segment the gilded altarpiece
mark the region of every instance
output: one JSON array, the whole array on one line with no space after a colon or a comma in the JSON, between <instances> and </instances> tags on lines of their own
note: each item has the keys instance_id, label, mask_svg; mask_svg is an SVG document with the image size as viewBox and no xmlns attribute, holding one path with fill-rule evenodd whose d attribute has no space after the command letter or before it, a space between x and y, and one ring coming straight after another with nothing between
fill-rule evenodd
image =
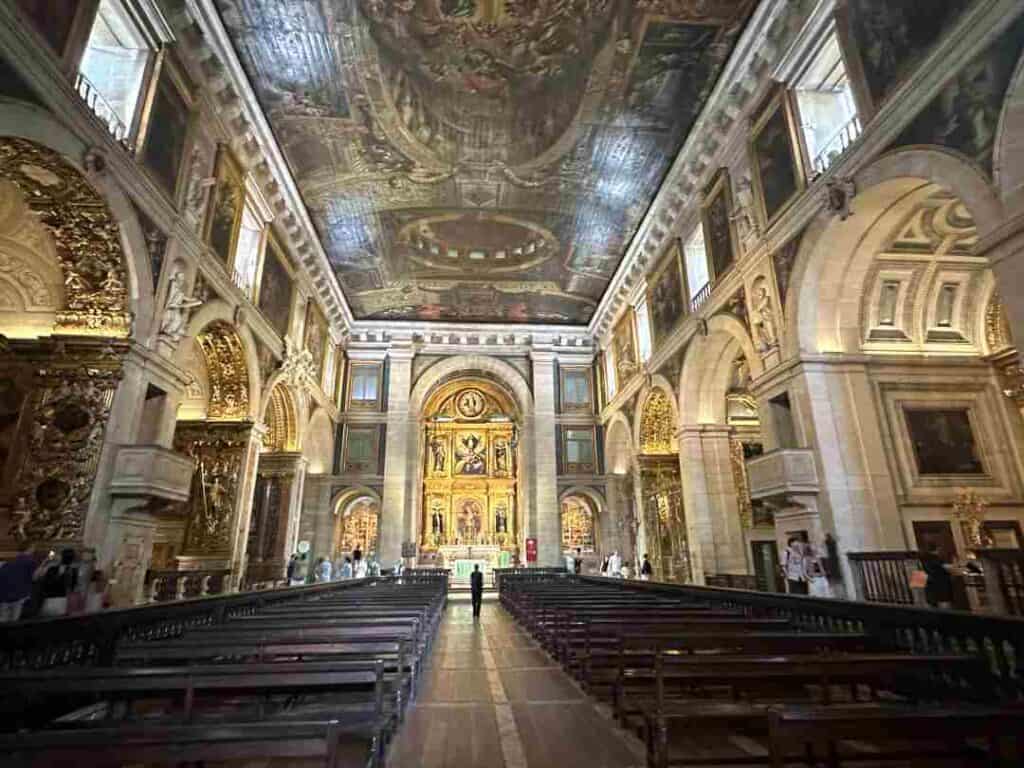
<instances>
[{"instance_id":1,"label":"gilded altarpiece","mask_svg":"<svg viewBox=\"0 0 1024 768\"><path fill-rule=\"evenodd\" d=\"M122 360L127 351L127 342L76 337L30 341L6 341L0 360L0 418L0 433L5 445L0 451L0 504L7 508L6 533L12 539L43 544L73 543L81 541L114 394L122 375Z\"/></svg>"},{"instance_id":2,"label":"gilded altarpiece","mask_svg":"<svg viewBox=\"0 0 1024 768\"><path fill-rule=\"evenodd\" d=\"M175 450L192 458L195 465L192 490L188 506L183 553L187 557L230 560L234 514L243 491L243 478L247 476L246 468L249 451L253 449L252 440L253 423L249 422L189 422L179 421L175 433L174 444Z\"/></svg>"},{"instance_id":3,"label":"gilded altarpiece","mask_svg":"<svg viewBox=\"0 0 1024 768\"><path fill-rule=\"evenodd\" d=\"M662 389L654 388L644 402L640 426L640 454L638 458L645 531L647 535L647 545L656 577L664 581L687 582L691 580L689 550L678 455L675 439L676 420L668 396Z\"/></svg>"},{"instance_id":4,"label":"gilded altarpiece","mask_svg":"<svg viewBox=\"0 0 1024 768\"><path fill-rule=\"evenodd\" d=\"M445 545L488 545L511 551L515 550L517 538L517 432L514 407L509 397L496 386L486 381L461 381L445 386L428 401L428 417L424 428L423 513L421 545L427 552Z\"/></svg>"}]
</instances>

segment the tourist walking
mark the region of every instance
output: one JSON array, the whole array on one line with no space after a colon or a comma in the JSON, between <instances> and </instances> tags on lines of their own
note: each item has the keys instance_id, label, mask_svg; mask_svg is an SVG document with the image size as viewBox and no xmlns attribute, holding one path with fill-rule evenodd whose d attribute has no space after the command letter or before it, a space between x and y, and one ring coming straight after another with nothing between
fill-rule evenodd
<instances>
[{"instance_id":1,"label":"tourist walking","mask_svg":"<svg viewBox=\"0 0 1024 768\"><path fill-rule=\"evenodd\" d=\"M341 580L348 580L353 578L353 567L351 557L345 557L345 559L341 571Z\"/></svg>"},{"instance_id":2,"label":"tourist walking","mask_svg":"<svg viewBox=\"0 0 1024 768\"><path fill-rule=\"evenodd\" d=\"M617 578L621 576L622 562L617 550L612 552L608 562L608 577Z\"/></svg>"},{"instance_id":3,"label":"tourist walking","mask_svg":"<svg viewBox=\"0 0 1024 768\"><path fill-rule=\"evenodd\" d=\"M31 596L33 585L33 578L38 566L32 544L23 543L15 559L0 566L0 623L19 621L24 607Z\"/></svg>"},{"instance_id":4,"label":"tourist walking","mask_svg":"<svg viewBox=\"0 0 1024 768\"><path fill-rule=\"evenodd\" d=\"M297 553L293 553L290 558L286 570L286 580L289 585L294 585L294 577L298 563L298 557Z\"/></svg>"},{"instance_id":5,"label":"tourist walking","mask_svg":"<svg viewBox=\"0 0 1024 768\"><path fill-rule=\"evenodd\" d=\"M581 548L577 548L573 562L573 573L576 575L580 575L582 570L583 561L582 557Z\"/></svg>"},{"instance_id":6,"label":"tourist walking","mask_svg":"<svg viewBox=\"0 0 1024 768\"><path fill-rule=\"evenodd\" d=\"M787 584L787 590L789 594L808 595L808 584L804 544L799 537L794 536L789 539L783 558L782 568Z\"/></svg>"},{"instance_id":7,"label":"tourist walking","mask_svg":"<svg viewBox=\"0 0 1024 768\"><path fill-rule=\"evenodd\" d=\"M610 558L607 554L603 560L601 565L600 572L602 576L609 576L609 562Z\"/></svg>"},{"instance_id":8,"label":"tourist walking","mask_svg":"<svg viewBox=\"0 0 1024 768\"><path fill-rule=\"evenodd\" d=\"M316 580L319 582L330 582L332 573L333 565L331 561L323 557L318 560L316 572Z\"/></svg>"},{"instance_id":9,"label":"tourist walking","mask_svg":"<svg viewBox=\"0 0 1024 768\"><path fill-rule=\"evenodd\" d=\"M41 581L42 597L43 601L40 611L40 617L58 617L68 615L68 597L76 588L76 571L73 566L75 558L75 551L69 548L62 550L59 561L54 554L46 561Z\"/></svg>"},{"instance_id":10,"label":"tourist walking","mask_svg":"<svg viewBox=\"0 0 1024 768\"><path fill-rule=\"evenodd\" d=\"M643 581L649 581L653 573L653 568L648 555L646 552L643 556L643 560L640 571L640 579Z\"/></svg>"},{"instance_id":11,"label":"tourist walking","mask_svg":"<svg viewBox=\"0 0 1024 768\"><path fill-rule=\"evenodd\" d=\"M359 558L354 562L354 574L356 579L363 579L367 577L368 573L368 564L365 559Z\"/></svg>"},{"instance_id":12,"label":"tourist walking","mask_svg":"<svg viewBox=\"0 0 1024 768\"><path fill-rule=\"evenodd\" d=\"M474 564L474 569L471 575L471 595L473 614L474 619L479 618L482 604L483 582L483 574L480 572L478 564Z\"/></svg>"}]
</instances>

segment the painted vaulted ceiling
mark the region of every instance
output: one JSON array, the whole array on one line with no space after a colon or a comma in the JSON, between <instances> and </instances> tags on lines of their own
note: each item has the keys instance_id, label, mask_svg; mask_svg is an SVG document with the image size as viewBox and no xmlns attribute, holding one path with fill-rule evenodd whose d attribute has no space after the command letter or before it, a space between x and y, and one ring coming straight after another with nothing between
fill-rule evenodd
<instances>
[{"instance_id":1,"label":"painted vaulted ceiling","mask_svg":"<svg viewBox=\"0 0 1024 768\"><path fill-rule=\"evenodd\" d=\"M587 323L670 165L699 114L752 8L749 0L216 0L220 14L287 158L356 319L581 323Z\"/></svg>"}]
</instances>

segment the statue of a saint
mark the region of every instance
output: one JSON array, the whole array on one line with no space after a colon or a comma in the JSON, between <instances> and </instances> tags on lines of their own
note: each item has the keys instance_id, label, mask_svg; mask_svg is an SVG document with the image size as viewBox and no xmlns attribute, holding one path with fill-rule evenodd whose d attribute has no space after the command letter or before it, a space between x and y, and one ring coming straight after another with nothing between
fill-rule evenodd
<instances>
[{"instance_id":1,"label":"statue of a saint","mask_svg":"<svg viewBox=\"0 0 1024 768\"><path fill-rule=\"evenodd\" d=\"M435 536L440 537L444 534L444 519L440 504L435 504L432 508L432 532Z\"/></svg>"},{"instance_id":2,"label":"statue of a saint","mask_svg":"<svg viewBox=\"0 0 1024 768\"><path fill-rule=\"evenodd\" d=\"M501 504L496 507L495 514L495 529L496 533L507 533L507 514L505 504Z\"/></svg>"},{"instance_id":3,"label":"statue of a saint","mask_svg":"<svg viewBox=\"0 0 1024 768\"><path fill-rule=\"evenodd\" d=\"M509 468L508 465L508 443L503 439L498 439L495 443L495 471L499 473L507 473Z\"/></svg>"},{"instance_id":4,"label":"statue of a saint","mask_svg":"<svg viewBox=\"0 0 1024 768\"><path fill-rule=\"evenodd\" d=\"M762 284L755 289L755 327L757 331L759 344L762 351L766 351L777 346L777 335L775 319L771 298L766 287Z\"/></svg>"},{"instance_id":5,"label":"statue of a saint","mask_svg":"<svg viewBox=\"0 0 1024 768\"><path fill-rule=\"evenodd\" d=\"M161 324L160 335L175 345L185 336L187 325L191 310L201 305L201 301L186 294L185 286L185 273L181 270L177 270L170 279L167 298Z\"/></svg>"},{"instance_id":6,"label":"statue of a saint","mask_svg":"<svg viewBox=\"0 0 1024 768\"><path fill-rule=\"evenodd\" d=\"M730 218L737 223L739 237L742 243L748 236L759 234L759 228L754 215L754 206L752 184L749 178L745 176L737 182L735 190L735 208Z\"/></svg>"},{"instance_id":7,"label":"statue of a saint","mask_svg":"<svg viewBox=\"0 0 1024 768\"><path fill-rule=\"evenodd\" d=\"M446 451L444 442L439 436L435 436L431 439L430 446L433 461L432 466L434 472L442 472L445 470L446 456Z\"/></svg>"}]
</instances>

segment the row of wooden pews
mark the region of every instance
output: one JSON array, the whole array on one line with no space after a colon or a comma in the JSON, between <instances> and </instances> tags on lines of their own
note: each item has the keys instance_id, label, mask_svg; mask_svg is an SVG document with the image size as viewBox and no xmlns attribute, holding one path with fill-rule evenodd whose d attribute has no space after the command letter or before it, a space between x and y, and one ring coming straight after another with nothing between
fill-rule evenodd
<instances>
[{"instance_id":1,"label":"row of wooden pews","mask_svg":"<svg viewBox=\"0 0 1024 768\"><path fill-rule=\"evenodd\" d=\"M332 589L294 588L272 600L249 602L245 609L222 611L222 622L203 621L164 638L148 632L124 632L108 665L67 665L44 669L13 669L1 673L0 754L5 756L2 764L19 768L61 766L83 768L134 765L276 760L337 768L372 768L383 764L383 754L416 690L421 661L429 650L446 604L445 580L428 579L412 584L377 578ZM72 619L50 622L52 632L75 631Z\"/></svg>"},{"instance_id":2,"label":"row of wooden pews","mask_svg":"<svg viewBox=\"0 0 1024 768\"><path fill-rule=\"evenodd\" d=\"M1024 708L999 696L984 658L966 654L917 655L898 651L865 632L810 631L786 619L677 593L639 588L616 580L564 577L518 579L511 575L502 581L501 603L588 692L609 704L617 721L644 739L650 767L732 765L923 766L1024 765Z\"/></svg>"}]
</instances>

